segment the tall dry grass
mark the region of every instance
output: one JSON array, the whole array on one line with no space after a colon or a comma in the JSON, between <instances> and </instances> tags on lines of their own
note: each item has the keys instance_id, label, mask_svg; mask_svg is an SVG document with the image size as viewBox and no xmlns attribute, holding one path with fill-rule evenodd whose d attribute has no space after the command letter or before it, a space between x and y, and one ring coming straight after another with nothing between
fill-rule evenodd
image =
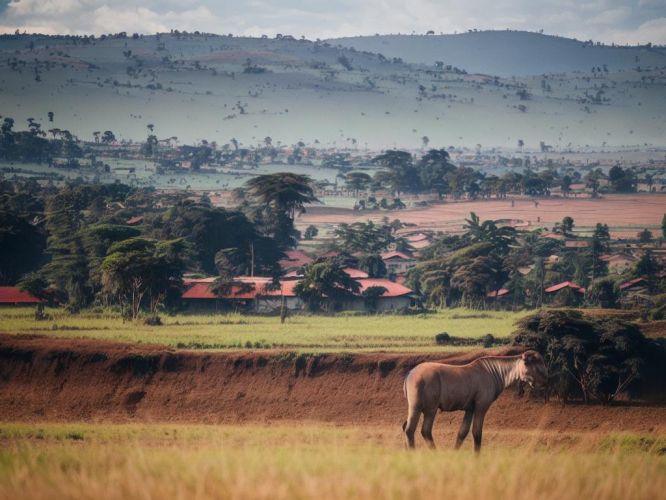
<instances>
[{"instance_id":1,"label":"tall dry grass","mask_svg":"<svg viewBox=\"0 0 666 500\"><path fill-rule=\"evenodd\" d=\"M218 427L196 426L20 426L3 425L0 435L3 445L0 455L0 498L126 499L131 498L249 498L282 499L305 498L418 498L479 499L502 498L529 499L658 499L666 489L666 459L663 455L664 438L596 435L578 441L573 447L540 447L534 436L517 434L504 445L487 446L479 457L468 448L455 453L452 449L405 451L399 446L399 434L392 429L348 428L303 425L271 427L247 426ZM647 438L651 446L641 446Z\"/></svg>"}]
</instances>

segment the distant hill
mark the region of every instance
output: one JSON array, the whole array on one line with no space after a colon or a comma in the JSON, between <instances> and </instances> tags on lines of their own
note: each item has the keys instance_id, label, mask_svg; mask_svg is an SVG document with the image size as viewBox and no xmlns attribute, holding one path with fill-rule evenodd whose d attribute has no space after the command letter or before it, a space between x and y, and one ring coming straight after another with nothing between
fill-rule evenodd
<instances>
[{"instance_id":1,"label":"distant hill","mask_svg":"<svg viewBox=\"0 0 666 500\"><path fill-rule=\"evenodd\" d=\"M123 35L96 38L20 35L0 35L0 116L14 118L16 129L26 129L29 118L40 124L42 130L55 136L62 129L91 141L94 132L113 131L119 140L145 141L151 124L159 140L176 136L181 144L207 140L223 144L257 145L269 135L274 144L291 145L299 141L314 145L357 148L478 146L516 146L520 140L527 149L548 145L558 149L590 146L666 146L666 61L658 69L649 62L662 57L660 50L583 47L578 42L533 34L497 32L444 37L375 37L354 39L374 43L396 40L396 47L420 42L434 48L441 40L461 45L459 59L437 56L445 64L439 67L392 59L386 45L379 54L318 42L283 37L275 39L176 33L134 37ZM506 74L506 57L515 68L539 64L540 70L559 71L571 55L575 53L582 70L565 74L504 78L491 73ZM526 40L523 56L499 43L499 39ZM588 54L612 54L608 59L594 59L594 72ZM551 48L539 52L540 42ZM559 52L552 48L561 45L568 48Z\"/></svg>"},{"instance_id":2,"label":"distant hill","mask_svg":"<svg viewBox=\"0 0 666 500\"><path fill-rule=\"evenodd\" d=\"M385 56L402 58L405 62L432 65L437 61L464 69L470 72L508 77L579 71L588 71L593 67L601 67L605 64L609 70L614 71L633 68L640 66L666 66L666 50L658 48L597 45L566 38L530 32L510 31L481 31L450 35L387 35L344 38L328 40L333 44L381 54Z\"/></svg>"}]
</instances>

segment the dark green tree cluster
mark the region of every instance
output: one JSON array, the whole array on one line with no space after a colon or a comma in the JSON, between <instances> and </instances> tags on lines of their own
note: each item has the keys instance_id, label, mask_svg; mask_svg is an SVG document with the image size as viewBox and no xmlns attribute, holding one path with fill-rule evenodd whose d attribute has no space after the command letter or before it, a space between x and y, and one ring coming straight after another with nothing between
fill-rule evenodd
<instances>
[{"instance_id":1,"label":"dark green tree cluster","mask_svg":"<svg viewBox=\"0 0 666 500\"><path fill-rule=\"evenodd\" d=\"M613 318L596 319L584 316L578 311L568 310L544 310L525 318L518 323L518 329L513 335L513 344L537 350L544 356L549 372L551 388L563 402L581 397L585 402L595 400L605 403L612 401L624 392L635 390L641 381L659 380L664 374L664 350L654 341L644 336L635 324Z\"/></svg>"},{"instance_id":2,"label":"dark green tree cluster","mask_svg":"<svg viewBox=\"0 0 666 500\"><path fill-rule=\"evenodd\" d=\"M504 197L509 193L522 194L532 196L549 196L551 188L561 182L556 171L550 169L537 173L528 168L523 173L509 172L500 177L486 174L467 166L455 166L451 161L448 151L441 149L431 149L418 160L410 152L398 150L390 150L373 158L373 163L381 167L380 171L375 174L373 189L385 188L397 195L403 192L410 193L436 193L442 198L449 195L458 198L466 195L470 198L489 197L493 195L497 197Z\"/></svg>"}]
</instances>

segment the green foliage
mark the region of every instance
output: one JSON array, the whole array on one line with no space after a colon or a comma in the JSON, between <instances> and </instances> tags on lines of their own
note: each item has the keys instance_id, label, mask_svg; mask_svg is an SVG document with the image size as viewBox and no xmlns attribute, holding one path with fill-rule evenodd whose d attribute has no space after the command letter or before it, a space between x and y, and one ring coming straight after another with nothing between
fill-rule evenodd
<instances>
[{"instance_id":1,"label":"green foliage","mask_svg":"<svg viewBox=\"0 0 666 500\"><path fill-rule=\"evenodd\" d=\"M307 240L311 240L317 236L319 232L318 228L317 227L313 225L309 225L306 229L303 234L303 239Z\"/></svg>"},{"instance_id":2,"label":"green foliage","mask_svg":"<svg viewBox=\"0 0 666 500\"><path fill-rule=\"evenodd\" d=\"M637 237L640 243L650 243L653 239L653 235L651 231L649 229L645 228L637 234Z\"/></svg>"},{"instance_id":3,"label":"green foliage","mask_svg":"<svg viewBox=\"0 0 666 500\"><path fill-rule=\"evenodd\" d=\"M43 262L46 239L42 231L28 222L26 219L5 211L0 211L0 285L14 285L24 274L36 269Z\"/></svg>"},{"instance_id":4,"label":"green foliage","mask_svg":"<svg viewBox=\"0 0 666 500\"><path fill-rule=\"evenodd\" d=\"M614 308L618 306L620 295L619 284L617 278L603 277L593 280L586 290L585 299L588 304L595 307L608 308Z\"/></svg>"},{"instance_id":5,"label":"green foliage","mask_svg":"<svg viewBox=\"0 0 666 500\"><path fill-rule=\"evenodd\" d=\"M148 235L161 240L184 238L190 245L192 252L188 255L190 267L211 274L219 272L221 268L241 274L250 274L253 266L256 274L276 274L277 262L283 255L272 239L259 233L257 228L244 213L185 202L177 204L160 214L147 218L146 224Z\"/></svg>"},{"instance_id":6,"label":"green foliage","mask_svg":"<svg viewBox=\"0 0 666 500\"><path fill-rule=\"evenodd\" d=\"M341 223L334 231L336 238L336 246L342 250L350 252L376 253L381 252L386 250L390 244L396 241L394 234L395 228L390 224L386 223L379 225L371 221L366 222L356 222L351 224Z\"/></svg>"},{"instance_id":7,"label":"green foliage","mask_svg":"<svg viewBox=\"0 0 666 500\"><path fill-rule=\"evenodd\" d=\"M118 302L125 313L133 319L138 319L142 306L146 305L154 317L159 307L163 306L170 293L177 294L182 284L181 278L184 267L182 256L185 252L186 246L183 240L179 240L155 242L141 238L130 238L111 245L101 265L103 292L108 298Z\"/></svg>"},{"instance_id":8,"label":"green foliage","mask_svg":"<svg viewBox=\"0 0 666 500\"><path fill-rule=\"evenodd\" d=\"M303 280L298 283L294 289L297 296L313 311L325 310L327 311L334 310L341 300L351 297L359 292L360 287L359 283L348 275L339 264L331 262L316 262L305 267Z\"/></svg>"},{"instance_id":9,"label":"green foliage","mask_svg":"<svg viewBox=\"0 0 666 500\"><path fill-rule=\"evenodd\" d=\"M262 234L275 240L280 248L288 248L296 245L299 236L293 224L296 213L305 211L304 205L318 201L314 194L311 179L305 175L290 173L276 173L257 176L247 181L246 187L255 204L251 212L251 217Z\"/></svg>"},{"instance_id":10,"label":"green foliage","mask_svg":"<svg viewBox=\"0 0 666 500\"><path fill-rule=\"evenodd\" d=\"M386 277L387 269L384 261L379 254L367 254L359 257L357 268L367 273L370 278L382 278Z\"/></svg>"},{"instance_id":11,"label":"green foliage","mask_svg":"<svg viewBox=\"0 0 666 500\"><path fill-rule=\"evenodd\" d=\"M385 287L379 286L372 286L363 291L361 295L363 297L365 305L368 311L372 312L376 312L378 304L378 299L388 291Z\"/></svg>"},{"instance_id":12,"label":"green foliage","mask_svg":"<svg viewBox=\"0 0 666 500\"><path fill-rule=\"evenodd\" d=\"M643 336L636 325L617 319L594 319L584 317L579 311L567 310L543 310L519 321L517 330L513 335L513 343L537 350L544 355L549 372L552 388L565 403L569 398L581 396L586 402L593 398L603 402L609 402L631 387L649 369L643 365L656 364L655 353L661 350L653 341Z\"/></svg>"}]
</instances>

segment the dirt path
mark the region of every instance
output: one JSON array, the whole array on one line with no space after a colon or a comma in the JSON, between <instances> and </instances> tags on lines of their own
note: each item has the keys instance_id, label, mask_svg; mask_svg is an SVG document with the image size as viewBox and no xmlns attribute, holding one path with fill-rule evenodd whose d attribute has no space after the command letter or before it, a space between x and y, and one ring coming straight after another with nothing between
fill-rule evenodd
<instances>
[{"instance_id":1,"label":"dirt path","mask_svg":"<svg viewBox=\"0 0 666 500\"><path fill-rule=\"evenodd\" d=\"M171 350L158 346L144 346L85 340L72 340L22 336L0 335L0 419L8 421L62 421L230 423L281 421L310 421L362 425L399 425L404 420L405 404L402 388L403 377L412 366L424 360L445 360L452 363L465 363L481 355L483 351L439 355L387 354L325 355L312 357L276 352L209 353ZM490 428L540 429L556 432L598 430L666 431L666 406L561 406L554 402L549 404L517 398L514 391L508 389L488 413L487 423ZM461 416L457 414L440 414L438 424L458 426Z\"/></svg>"}]
</instances>

